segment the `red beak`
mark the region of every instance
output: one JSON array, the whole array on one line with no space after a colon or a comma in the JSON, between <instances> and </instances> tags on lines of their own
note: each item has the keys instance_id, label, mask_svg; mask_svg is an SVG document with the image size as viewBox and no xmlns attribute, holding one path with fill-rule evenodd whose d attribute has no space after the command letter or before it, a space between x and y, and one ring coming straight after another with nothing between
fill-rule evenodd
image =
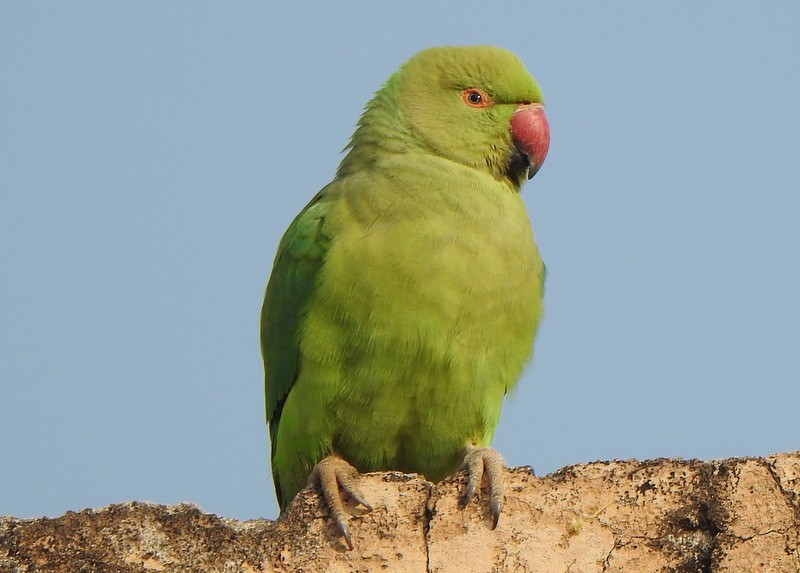
<instances>
[{"instance_id":1,"label":"red beak","mask_svg":"<svg viewBox=\"0 0 800 573\"><path fill-rule=\"evenodd\" d=\"M550 141L550 127L542 104L533 103L531 104L521 104L514 112L511 119L511 127L514 142L518 149L527 156L530 164L528 179L532 178L540 168L543 163L548 152Z\"/></svg>"}]
</instances>

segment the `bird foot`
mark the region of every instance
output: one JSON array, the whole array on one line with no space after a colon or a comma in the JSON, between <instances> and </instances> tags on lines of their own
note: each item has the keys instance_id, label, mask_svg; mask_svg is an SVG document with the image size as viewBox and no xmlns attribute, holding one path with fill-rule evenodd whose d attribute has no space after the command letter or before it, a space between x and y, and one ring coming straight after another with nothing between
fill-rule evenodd
<instances>
[{"instance_id":1,"label":"bird foot","mask_svg":"<svg viewBox=\"0 0 800 573\"><path fill-rule=\"evenodd\" d=\"M355 482L358 471L346 461L336 456L328 456L315 465L309 477L309 485L317 486L321 492L326 505L349 549L353 550L353 546L348 525L348 515L345 510L342 496L340 489L352 498L357 503L364 506L368 511L372 511L372 507L367 503Z\"/></svg>"},{"instance_id":2,"label":"bird foot","mask_svg":"<svg viewBox=\"0 0 800 573\"><path fill-rule=\"evenodd\" d=\"M462 508L467 506L472 500L480 489L485 474L489 485L490 498L489 499L492 518L492 530L497 527L503 503L504 491L504 482L503 471L507 464L499 452L489 447L484 447L468 445L462 466L467 471L468 477L467 489L461 500Z\"/></svg>"}]
</instances>

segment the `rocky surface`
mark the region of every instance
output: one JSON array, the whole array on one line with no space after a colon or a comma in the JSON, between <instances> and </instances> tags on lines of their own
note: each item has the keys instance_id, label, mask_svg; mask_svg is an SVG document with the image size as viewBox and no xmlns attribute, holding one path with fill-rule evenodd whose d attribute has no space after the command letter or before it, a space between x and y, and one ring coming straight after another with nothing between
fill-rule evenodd
<instances>
[{"instance_id":1,"label":"rocky surface","mask_svg":"<svg viewBox=\"0 0 800 573\"><path fill-rule=\"evenodd\" d=\"M338 537L315 492L304 490L282 519L241 522L204 513L192 504L169 506L132 502L50 518L28 519L0 518L0 572L193 572L332 571L484 572L497 571L564 573L637 572L800 572L800 453L707 462L666 459L645 462L631 461L600 462L568 467L540 479L524 467L507 471L505 507L497 530L491 530L487 505L476 501L463 510L457 501L465 483L461 475L434 486L416 476L390 473L361 476L362 489L375 509L370 514L354 510L350 525L355 548L350 552Z\"/></svg>"}]
</instances>

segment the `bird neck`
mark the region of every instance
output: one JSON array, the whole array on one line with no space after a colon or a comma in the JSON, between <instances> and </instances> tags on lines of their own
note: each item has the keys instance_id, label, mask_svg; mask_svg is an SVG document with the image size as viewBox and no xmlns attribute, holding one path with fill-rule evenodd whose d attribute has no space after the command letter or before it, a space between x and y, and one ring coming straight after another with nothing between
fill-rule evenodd
<instances>
[{"instance_id":1,"label":"bird neck","mask_svg":"<svg viewBox=\"0 0 800 573\"><path fill-rule=\"evenodd\" d=\"M345 149L347 153L340 164L337 173L337 179L358 171L371 168L378 160L392 154L404 153L420 146L418 139L412 132L399 109L397 96L400 71L396 72L366 106L351 140Z\"/></svg>"}]
</instances>

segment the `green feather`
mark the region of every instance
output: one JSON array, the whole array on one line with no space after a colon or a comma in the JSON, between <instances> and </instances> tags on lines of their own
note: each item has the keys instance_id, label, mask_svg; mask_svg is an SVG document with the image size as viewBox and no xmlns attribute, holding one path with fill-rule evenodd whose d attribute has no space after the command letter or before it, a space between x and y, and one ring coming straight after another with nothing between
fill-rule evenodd
<instances>
[{"instance_id":1,"label":"green feather","mask_svg":"<svg viewBox=\"0 0 800 573\"><path fill-rule=\"evenodd\" d=\"M261 334L266 376L266 410L271 432L273 475L281 509L285 509L307 479L314 465L327 455L338 454L361 471L394 470L419 473L436 482L456 470L469 444L489 446L496 428L504 395L515 385L530 355L542 307L544 270L519 188L525 177L515 166L509 120L520 102L542 102L539 88L515 55L496 47L428 49L406 62L367 106L333 182L321 191L291 224L279 246L262 311ZM491 94L496 104L484 110L469 109L461 100L461 90L477 86Z\"/></svg>"}]
</instances>

